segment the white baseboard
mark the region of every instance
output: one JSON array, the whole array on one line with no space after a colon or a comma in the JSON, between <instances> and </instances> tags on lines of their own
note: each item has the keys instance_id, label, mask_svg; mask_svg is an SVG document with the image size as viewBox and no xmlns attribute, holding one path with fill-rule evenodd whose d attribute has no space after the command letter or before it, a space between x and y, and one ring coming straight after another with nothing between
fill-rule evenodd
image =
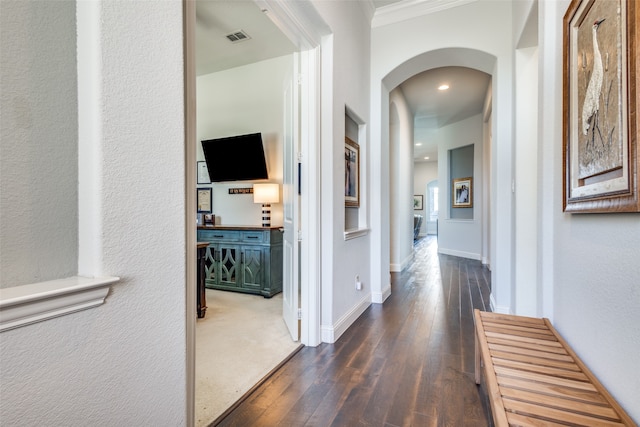
<instances>
[{"instance_id":1,"label":"white baseboard","mask_svg":"<svg viewBox=\"0 0 640 427\"><path fill-rule=\"evenodd\" d=\"M395 263L391 263L390 266L390 271L393 272L402 272L413 260L416 252L412 252L408 257L403 260L401 264Z\"/></svg>"},{"instance_id":2,"label":"white baseboard","mask_svg":"<svg viewBox=\"0 0 640 427\"><path fill-rule=\"evenodd\" d=\"M321 325L321 329L322 341L328 343L334 343L358 318L370 305L372 299L371 294L368 294L349 311L344 315L333 325Z\"/></svg>"},{"instance_id":3,"label":"white baseboard","mask_svg":"<svg viewBox=\"0 0 640 427\"><path fill-rule=\"evenodd\" d=\"M443 248L438 248L438 253L460 257L470 259L477 260L481 260L481 255L477 253L473 253L469 252L454 250Z\"/></svg>"},{"instance_id":4,"label":"white baseboard","mask_svg":"<svg viewBox=\"0 0 640 427\"><path fill-rule=\"evenodd\" d=\"M493 293L491 293L490 296L490 303L491 311L495 313L504 314L511 314L511 312L509 307L501 306L497 306L494 297Z\"/></svg>"},{"instance_id":5,"label":"white baseboard","mask_svg":"<svg viewBox=\"0 0 640 427\"><path fill-rule=\"evenodd\" d=\"M380 293L376 292L372 292L372 295L371 299L372 303L382 304L391 294L391 288L390 284L387 284L385 288Z\"/></svg>"}]
</instances>

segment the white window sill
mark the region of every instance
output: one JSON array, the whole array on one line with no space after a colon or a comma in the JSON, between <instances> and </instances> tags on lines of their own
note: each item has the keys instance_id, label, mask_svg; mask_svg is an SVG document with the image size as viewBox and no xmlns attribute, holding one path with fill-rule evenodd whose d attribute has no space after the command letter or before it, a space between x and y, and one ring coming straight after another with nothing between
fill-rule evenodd
<instances>
[{"instance_id":1,"label":"white window sill","mask_svg":"<svg viewBox=\"0 0 640 427\"><path fill-rule=\"evenodd\" d=\"M345 241L365 236L371 231L367 228L364 228L360 229L348 230L344 232L344 239Z\"/></svg>"},{"instance_id":2,"label":"white window sill","mask_svg":"<svg viewBox=\"0 0 640 427\"><path fill-rule=\"evenodd\" d=\"M0 289L0 332L24 326L101 305L104 301L110 289L110 285L120 280L118 277L99 277L93 278L75 276L56 280Z\"/></svg>"}]
</instances>

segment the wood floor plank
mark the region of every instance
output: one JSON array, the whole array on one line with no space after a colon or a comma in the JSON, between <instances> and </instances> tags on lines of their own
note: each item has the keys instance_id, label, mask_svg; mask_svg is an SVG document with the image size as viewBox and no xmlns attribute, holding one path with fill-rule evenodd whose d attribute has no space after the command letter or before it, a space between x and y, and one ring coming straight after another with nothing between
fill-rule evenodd
<instances>
[{"instance_id":1,"label":"wood floor plank","mask_svg":"<svg viewBox=\"0 0 640 427\"><path fill-rule=\"evenodd\" d=\"M372 304L360 317L334 344L322 344L315 348L304 348L259 387L225 418L214 425L227 426L332 426L341 427L364 426L487 426L489 417L473 377L474 332L473 325L473 308L489 308L490 272L479 262L437 253L436 238L426 238L417 243L414 261L403 273L392 273L392 295L382 304Z\"/></svg>"}]
</instances>

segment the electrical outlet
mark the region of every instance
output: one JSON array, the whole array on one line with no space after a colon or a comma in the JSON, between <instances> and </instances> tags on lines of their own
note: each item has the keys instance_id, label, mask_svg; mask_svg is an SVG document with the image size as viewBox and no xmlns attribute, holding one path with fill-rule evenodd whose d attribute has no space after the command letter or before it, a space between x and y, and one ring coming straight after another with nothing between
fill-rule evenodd
<instances>
[{"instance_id":1,"label":"electrical outlet","mask_svg":"<svg viewBox=\"0 0 640 427\"><path fill-rule=\"evenodd\" d=\"M356 290L362 290L362 283L360 282L359 275L356 275L355 278L355 286Z\"/></svg>"}]
</instances>

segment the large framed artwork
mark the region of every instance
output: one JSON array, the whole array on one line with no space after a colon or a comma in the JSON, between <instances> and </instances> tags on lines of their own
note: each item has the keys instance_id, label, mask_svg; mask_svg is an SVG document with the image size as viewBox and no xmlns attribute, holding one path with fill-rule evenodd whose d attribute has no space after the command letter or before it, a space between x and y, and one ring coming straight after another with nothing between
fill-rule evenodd
<instances>
[{"instance_id":1,"label":"large framed artwork","mask_svg":"<svg viewBox=\"0 0 640 427\"><path fill-rule=\"evenodd\" d=\"M459 178L453 179L452 184L452 208L468 208L473 207L472 177L467 177L465 178Z\"/></svg>"},{"instance_id":2,"label":"large framed artwork","mask_svg":"<svg viewBox=\"0 0 640 427\"><path fill-rule=\"evenodd\" d=\"M637 93L638 86L637 59L638 7L635 0L573 0L564 16L563 27L563 206L564 212L640 212L638 188L640 181L639 175Z\"/></svg>"},{"instance_id":3,"label":"large framed artwork","mask_svg":"<svg viewBox=\"0 0 640 427\"><path fill-rule=\"evenodd\" d=\"M350 207L360 207L359 186L360 160L359 145L354 141L345 136L345 206Z\"/></svg>"}]
</instances>

